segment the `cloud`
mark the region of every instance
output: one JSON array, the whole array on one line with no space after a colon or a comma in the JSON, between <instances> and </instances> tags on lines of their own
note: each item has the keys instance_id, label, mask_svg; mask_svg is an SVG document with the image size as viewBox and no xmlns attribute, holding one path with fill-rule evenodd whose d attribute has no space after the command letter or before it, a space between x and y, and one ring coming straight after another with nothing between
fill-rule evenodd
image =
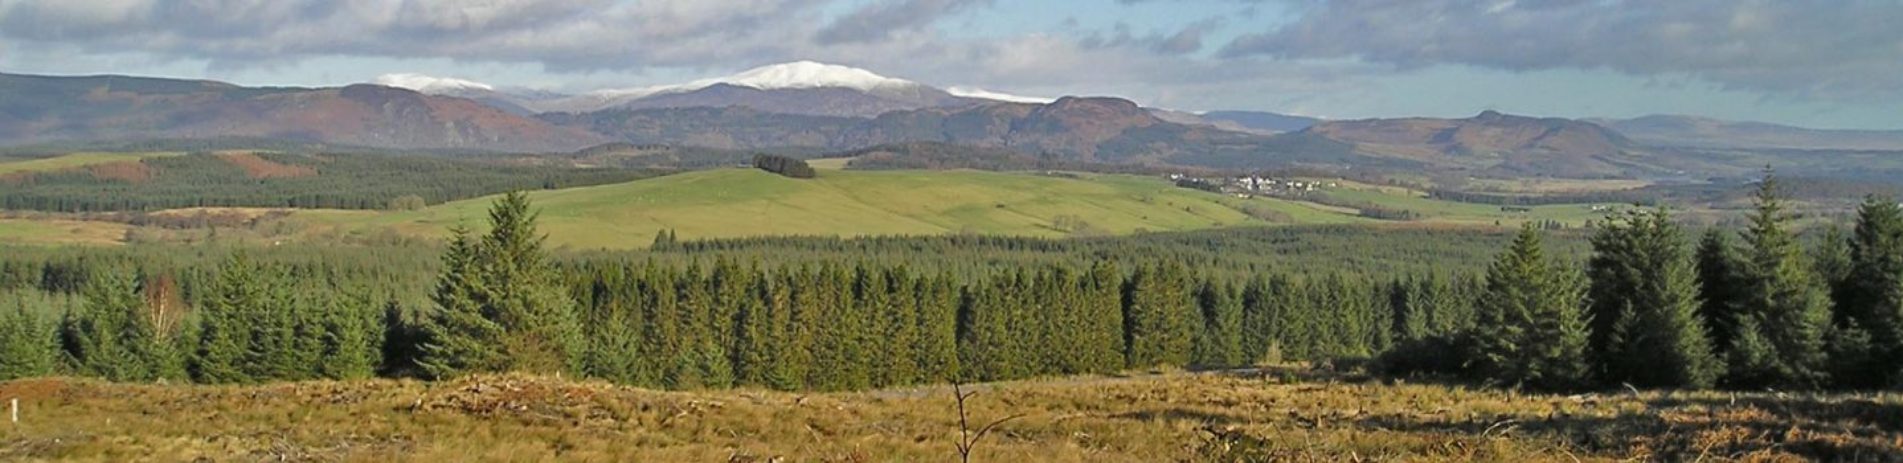
<instances>
[{"instance_id":1,"label":"cloud","mask_svg":"<svg viewBox=\"0 0 1903 463\"><path fill-rule=\"evenodd\" d=\"M898 31L929 25L948 15L972 8L991 5L991 0L882 0L865 6L836 20L817 32L816 39L821 44L833 44L855 42L866 42L886 39Z\"/></svg>"},{"instance_id":2,"label":"cloud","mask_svg":"<svg viewBox=\"0 0 1903 463\"><path fill-rule=\"evenodd\" d=\"M755 61L781 55L787 44L805 42L825 0L646 0L632 3L607 0L490 0L477 2L444 0L64 0L56 2L0 2L0 40L76 49L86 53L136 52L238 65L325 56L409 58L446 58L471 61L539 63L551 69L587 70Z\"/></svg>"},{"instance_id":3,"label":"cloud","mask_svg":"<svg viewBox=\"0 0 1903 463\"><path fill-rule=\"evenodd\" d=\"M1444 64L1460 64L1515 71L1563 69L1608 69L1639 76L1692 76L1740 89L1840 99L1898 96L1903 93L1903 12L1903 2L1824 0L1334 0L1304 2L1295 21L1271 30L1240 36L1222 48L1221 56L1293 59L1350 58L1408 69Z\"/></svg>"}]
</instances>

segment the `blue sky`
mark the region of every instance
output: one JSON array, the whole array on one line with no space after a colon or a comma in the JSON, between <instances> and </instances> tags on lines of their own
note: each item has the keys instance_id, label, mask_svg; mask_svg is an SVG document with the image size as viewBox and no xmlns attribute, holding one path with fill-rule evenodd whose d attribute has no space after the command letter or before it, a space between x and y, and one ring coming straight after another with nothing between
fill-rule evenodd
<instances>
[{"instance_id":1,"label":"blue sky","mask_svg":"<svg viewBox=\"0 0 1903 463\"><path fill-rule=\"evenodd\" d=\"M1565 117L1630 117L1649 114L1685 114L1826 128L1903 129L1903 26L1903 0L1102 0L68 0L58 1L0 0L0 72L61 74L113 73L218 79L248 85L324 86L369 81L384 73L416 73L567 92L679 82L784 61L805 59L849 65L940 86L970 86L1037 97L1069 94L1122 96L1153 106L1185 110L1252 109L1341 118L1472 115L1483 110Z\"/></svg>"}]
</instances>

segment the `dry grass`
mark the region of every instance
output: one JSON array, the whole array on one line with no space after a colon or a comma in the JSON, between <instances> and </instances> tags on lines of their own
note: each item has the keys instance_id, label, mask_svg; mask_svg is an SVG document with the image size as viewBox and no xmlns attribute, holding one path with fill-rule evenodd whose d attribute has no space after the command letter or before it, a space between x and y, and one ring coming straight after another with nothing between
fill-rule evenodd
<instances>
[{"instance_id":1,"label":"dry grass","mask_svg":"<svg viewBox=\"0 0 1903 463\"><path fill-rule=\"evenodd\" d=\"M0 383L0 399L20 397L24 408L20 425L0 425L0 460L138 460L471 461L955 461L958 430L952 394L947 386L825 395L756 391L662 392L524 376L489 376L435 384L406 381L320 382L240 387L110 385L91 381L55 379ZM1469 390L1442 385L1356 382L1277 371L1265 373L1171 374L1125 378L1076 378L986 385L971 402L974 422L1022 413L978 446L972 461L1045 462L1189 461L1509 461L1698 460L1797 461L1804 460L1895 461L1903 459L1903 402L1893 397L1855 396L1782 397L1754 395L1735 398L1719 393L1557 396Z\"/></svg>"},{"instance_id":2,"label":"dry grass","mask_svg":"<svg viewBox=\"0 0 1903 463\"><path fill-rule=\"evenodd\" d=\"M313 167L306 166L281 164L264 159L253 152L247 151L223 151L215 154L221 159L244 170L247 176L254 179L285 178L305 177L314 175L318 173Z\"/></svg>"}]
</instances>

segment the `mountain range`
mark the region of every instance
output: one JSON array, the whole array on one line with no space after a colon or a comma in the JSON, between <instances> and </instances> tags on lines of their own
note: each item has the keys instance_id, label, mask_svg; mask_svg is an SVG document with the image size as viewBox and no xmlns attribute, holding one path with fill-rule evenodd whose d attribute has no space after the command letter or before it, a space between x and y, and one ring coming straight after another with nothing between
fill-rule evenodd
<instances>
[{"instance_id":1,"label":"mountain range","mask_svg":"<svg viewBox=\"0 0 1903 463\"><path fill-rule=\"evenodd\" d=\"M1040 157L1093 162L1255 168L1295 166L1430 169L1496 175L1611 177L1678 175L1702 166L1680 158L1689 150L1903 150L1903 131L1834 131L1676 116L1651 116L1624 120L1537 118L1488 111L1469 118L1402 118L1335 121L1265 112L1227 111L1195 113L1143 107L1126 99L1103 97L1038 98L960 87L945 89L849 67L811 62L793 62L683 83L570 94L498 87L474 81L409 74L384 75L372 83L332 88L246 87L211 81L112 76L56 77L0 74L0 144L13 145L82 141L245 137L393 149L465 149L518 152L566 152L610 142L742 150L793 148L843 151L900 143L923 142L1009 150Z\"/></svg>"}]
</instances>

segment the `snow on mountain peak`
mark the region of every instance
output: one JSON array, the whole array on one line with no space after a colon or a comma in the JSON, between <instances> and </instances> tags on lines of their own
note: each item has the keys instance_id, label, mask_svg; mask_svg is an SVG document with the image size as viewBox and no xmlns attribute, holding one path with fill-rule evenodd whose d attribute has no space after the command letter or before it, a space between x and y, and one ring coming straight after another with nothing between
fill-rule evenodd
<instances>
[{"instance_id":1,"label":"snow on mountain peak","mask_svg":"<svg viewBox=\"0 0 1903 463\"><path fill-rule=\"evenodd\" d=\"M439 77L410 73L397 73L378 76L373 82L379 85L402 88L427 93L462 90L476 90L493 91L494 87L490 85L468 80L452 78Z\"/></svg>"},{"instance_id":2,"label":"snow on mountain peak","mask_svg":"<svg viewBox=\"0 0 1903 463\"><path fill-rule=\"evenodd\" d=\"M983 88L954 86L946 89L947 93L960 97L1019 103L1048 104L1054 102L1056 98L1026 96L990 91Z\"/></svg>"},{"instance_id":3,"label":"snow on mountain peak","mask_svg":"<svg viewBox=\"0 0 1903 463\"><path fill-rule=\"evenodd\" d=\"M601 97L628 99L666 93L689 92L723 84L765 90L782 89L849 88L868 92L880 89L917 87L917 82L883 76L864 69L807 61L795 61L752 68L732 75L694 80L688 83L659 85L592 92Z\"/></svg>"},{"instance_id":4,"label":"snow on mountain peak","mask_svg":"<svg viewBox=\"0 0 1903 463\"><path fill-rule=\"evenodd\" d=\"M882 76L864 69L807 61L797 61L758 67L728 76L697 81L702 87L717 84L725 84L765 89L843 87L865 91L893 87L909 87L919 85L910 81Z\"/></svg>"}]
</instances>

